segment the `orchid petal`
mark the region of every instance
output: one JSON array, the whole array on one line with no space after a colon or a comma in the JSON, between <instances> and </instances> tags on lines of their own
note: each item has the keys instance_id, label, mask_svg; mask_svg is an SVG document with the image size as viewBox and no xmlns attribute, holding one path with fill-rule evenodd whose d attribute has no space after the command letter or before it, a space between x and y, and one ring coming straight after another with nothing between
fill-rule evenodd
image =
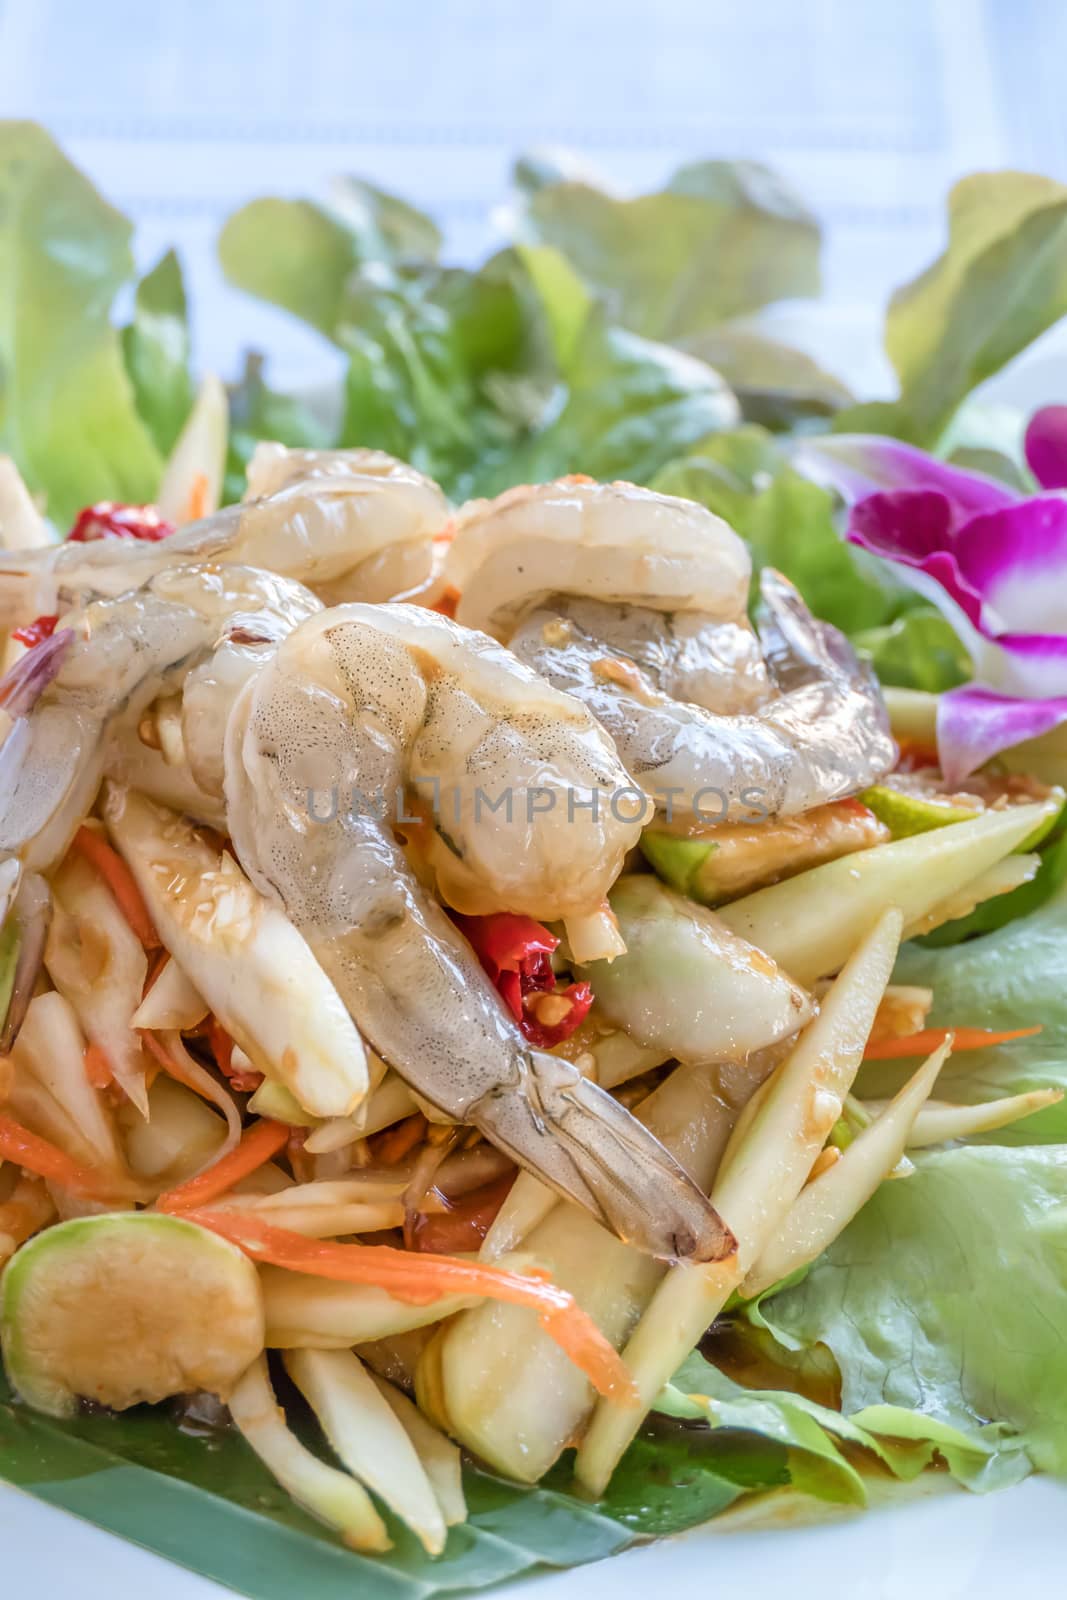
<instances>
[{"instance_id":1,"label":"orchid petal","mask_svg":"<svg viewBox=\"0 0 1067 1600\"><path fill-rule=\"evenodd\" d=\"M796 449L792 461L797 470L827 488L836 490L849 505L878 492L932 490L944 496L952 507L952 526L958 526L969 517L1015 504L1021 498L1015 490L989 476L949 465L913 446L891 438L877 435L826 435L802 441Z\"/></svg>"},{"instance_id":2,"label":"orchid petal","mask_svg":"<svg viewBox=\"0 0 1067 1600\"><path fill-rule=\"evenodd\" d=\"M937 732L940 764L948 784L958 784L995 755L1016 745L1047 733L1067 720L1067 695L1043 699L1018 698L1000 694L971 683L944 693L938 703Z\"/></svg>"},{"instance_id":3,"label":"orchid petal","mask_svg":"<svg viewBox=\"0 0 1067 1600\"><path fill-rule=\"evenodd\" d=\"M952 545L963 582L984 600L983 631L995 636L1009 630L1033 634L1060 629L1067 631L1067 498L1045 495L1026 500L1010 507L972 518L959 531Z\"/></svg>"},{"instance_id":4,"label":"orchid petal","mask_svg":"<svg viewBox=\"0 0 1067 1600\"><path fill-rule=\"evenodd\" d=\"M851 508L845 537L869 552L929 576L945 591L974 627L982 631L982 596L961 572L952 546L952 507L946 496L936 491L920 490L871 494ZM897 574L906 581L911 581L906 570Z\"/></svg>"},{"instance_id":5,"label":"orchid petal","mask_svg":"<svg viewBox=\"0 0 1067 1600\"><path fill-rule=\"evenodd\" d=\"M1067 489L1067 405L1049 405L1038 410L1031 418L1025 433L1024 448L1027 462L1039 484L1046 489Z\"/></svg>"}]
</instances>

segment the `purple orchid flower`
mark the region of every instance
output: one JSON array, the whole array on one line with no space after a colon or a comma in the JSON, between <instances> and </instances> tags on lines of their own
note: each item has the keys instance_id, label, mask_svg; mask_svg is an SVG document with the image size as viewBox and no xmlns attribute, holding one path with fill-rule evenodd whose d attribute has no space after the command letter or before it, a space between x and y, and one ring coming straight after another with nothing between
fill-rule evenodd
<instances>
[{"instance_id":1,"label":"purple orchid flower","mask_svg":"<svg viewBox=\"0 0 1067 1600\"><path fill-rule=\"evenodd\" d=\"M939 608L953 626L971 656L975 680L939 697L938 742L943 772L950 783L959 783L995 754L1067 723L1067 498L1056 492L1027 496L983 474L958 469L900 441L876 436L840 435L805 441L794 459L799 471L841 494L850 507L845 537L869 552L894 563L901 578ZM1044 488L1067 488L1067 407L1051 407L1034 415L1027 433L1026 452L1032 470Z\"/></svg>"}]
</instances>

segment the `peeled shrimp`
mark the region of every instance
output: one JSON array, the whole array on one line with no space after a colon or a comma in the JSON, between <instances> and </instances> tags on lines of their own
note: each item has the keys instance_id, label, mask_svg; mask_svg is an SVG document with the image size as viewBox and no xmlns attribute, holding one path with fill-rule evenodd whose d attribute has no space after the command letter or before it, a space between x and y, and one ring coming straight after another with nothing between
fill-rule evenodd
<instances>
[{"instance_id":1,"label":"peeled shrimp","mask_svg":"<svg viewBox=\"0 0 1067 1600\"><path fill-rule=\"evenodd\" d=\"M503 828L495 815L478 819L472 790L475 783L520 795L530 786L611 785L620 773L611 745L582 708L553 691L492 642L417 608L355 606L313 617L290 635L242 693L226 731L226 793L231 835L241 863L260 889L276 897L310 945L369 1042L420 1096L458 1122L473 1124L501 1149L640 1248L666 1258L717 1259L730 1249L730 1237L698 1188L629 1113L564 1060L530 1048L456 927L418 882L373 796L393 796L446 769L457 772L460 802L446 824L462 882L490 884L510 910L525 884L532 912L604 892L637 828L585 812L548 830L538 813ZM567 862L553 859L557 843Z\"/></svg>"},{"instance_id":2,"label":"peeled shrimp","mask_svg":"<svg viewBox=\"0 0 1067 1600\"><path fill-rule=\"evenodd\" d=\"M96 601L64 618L64 627L29 653L5 682L8 708L17 718L0 749L0 852L20 856L26 864L45 871L63 856L76 828L90 809L105 770L127 773L129 745L135 742L142 715L158 696L181 686L198 666L229 675L214 691L213 712L207 682L193 680L195 711L190 717L190 772L176 767L180 799L196 810L203 795L195 777L212 776L212 752L221 753L224 722L240 685L278 638L320 607L303 587L252 568L205 565L164 570L139 589L114 599ZM168 768L160 761L155 782L143 785L158 793Z\"/></svg>"},{"instance_id":3,"label":"peeled shrimp","mask_svg":"<svg viewBox=\"0 0 1067 1600\"><path fill-rule=\"evenodd\" d=\"M457 620L486 627L556 686L582 699L612 736L628 772L662 809L694 813L709 822L793 814L855 792L877 780L896 759L886 713L873 677L858 662L841 634L814 619L784 577L764 573L760 639L752 632L746 613L751 567L747 549L727 524L698 505L630 485L566 479L558 483L523 487L461 511L446 562L446 577L458 592Z\"/></svg>"},{"instance_id":4,"label":"peeled shrimp","mask_svg":"<svg viewBox=\"0 0 1067 1600\"><path fill-rule=\"evenodd\" d=\"M259 567L304 583L329 604L345 600L379 601L419 588L431 575L433 535L448 517L448 502L436 484L412 468L379 451L290 451L277 444L259 444L249 468L249 499L200 520L153 544L111 539L32 550L0 552L0 628L11 628L44 614L60 614L98 599L116 598L169 566L210 561Z\"/></svg>"},{"instance_id":5,"label":"peeled shrimp","mask_svg":"<svg viewBox=\"0 0 1067 1600\"><path fill-rule=\"evenodd\" d=\"M626 769L662 810L688 812L712 822L795 815L867 788L893 767L897 753L874 674L859 661L844 635L813 617L794 588L781 574L765 568L760 580L759 634L774 693L751 711L726 715L694 700L675 698L645 651L602 637L618 619L595 617L590 607L572 606L564 599L528 617L511 642L516 653L555 686L582 699L613 738Z\"/></svg>"},{"instance_id":6,"label":"peeled shrimp","mask_svg":"<svg viewBox=\"0 0 1067 1600\"><path fill-rule=\"evenodd\" d=\"M472 502L456 516L454 536L445 561L445 578L459 592L456 619L507 642L519 620L553 594L564 594L657 609L698 613L714 621L737 621L744 617L751 572L749 550L727 523L697 504L624 483L598 483L582 478L566 478L550 484L516 487L493 500Z\"/></svg>"}]
</instances>

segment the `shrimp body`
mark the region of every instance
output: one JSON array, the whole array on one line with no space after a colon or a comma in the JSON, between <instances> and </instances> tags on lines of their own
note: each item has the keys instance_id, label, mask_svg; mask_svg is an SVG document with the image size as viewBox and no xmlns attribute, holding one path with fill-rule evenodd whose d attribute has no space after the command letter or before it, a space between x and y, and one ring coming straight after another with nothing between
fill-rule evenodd
<instances>
[{"instance_id":1,"label":"shrimp body","mask_svg":"<svg viewBox=\"0 0 1067 1600\"><path fill-rule=\"evenodd\" d=\"M445 578L460 593L456 619L507 642L520 619L553 594L587 597L668 612L694 612L716 621L743 619L751 573L749 550L727 523L697 504L624 483L598 483L580 479L564 479L550 484L516 487L492 501L474 501L455 517L456 531L445 561Z\"/></svg>"},{"instance_id":2,"label":"shrimp body","mask_svg":"<svg viewBox=\"0 0 1067 1600\"><path fill-rule=\"evenodd\" d=\"M486 626L555 686L583 701L611 735L630 775L662 810L693 812L709 822L794 814L857 792L878 780L896 760L887 715L876 683L839 632L813 618L794 588L779 573L763 573L760 637L751 631L746 610L751 569L747 549L727 525L698 506L630 485L567 481L517 490L461 511L446 564L448 578L460 592L456 618Z\"/></svg>"},{"instance_id":3,"label":"shrimp body","mask_svg":"<svg viewBox=\"0 0 1067 1600\"><path fill-rule=\"evenodd\" d=\"M512 641L514 651L557 687L582 700L612 736L626 768L661 810L690 812L711 822L795 815L869 787L895 764L896 750L877 683L840 632L814 619L791 583L767 568L761 575L760 637L773 691L750 710L727 714L665 692L638 652L585 630L563 601L528 618Z\"/></svg>"},{"instance_id":4,"label":"shrimp body","mask_svg":"<svg viewBox=\"0 0 1067 1600\"><path fill-rule=\"evenodd\" d=\"M57 545L41 550L0 552L0 627L11 628L45 614L61 614L97 599L116 598L169 567L202 562L255 566L303 583L331 604L343 600L380 601L416 589L429 579L434 535L448 517L448 503L439 487L419 472L378 451L290 451L277 444L260 444L249 467L249 497L154 543L113 540Z\"/></svg>"},{"instance_id":5,"label":"shrimp body","mask_svg":"<svg viewBox=\"0 0 1067 1600\"><path fill-rule=\"evenodd\" d=\"M198 666L217 674L220 660L226 660L227 675L221 688L208 695L204 681L190 723L193 749L221 751L224 723L244 677L257 670L265 651L304 618L321 608L313 595L299 585L258 570L234 566L200 565L163 570L138 590L70 612L53 638L26 656L16 671L31 671L38 651L51 659L50 674L10 730L0 750L0 852L18 855L29 865L45 870L62 856L76 828L90 808L105 771L128 773L128 753L143 713L157 697L179 689ZM195 775L180 771L178 799L192 804L200 792ZM203 777L212 764L207 752L196 772Z\"/></svg>"},{"instance_id":6,"label":"shrimp body","mask_svg":"<svg viewBox=\"0 0 1067 1600\"><path fill-rule=\"evenodd\" d=\"M422 762L442 761L453 738L455 766L504 773L512 785L538 784L561 758L554 716L587 730L589 715L543 685L492 642L415 608L354 606L313 617L289 636L241 695L226 733L226 795L232 840L245 870L261 890L276 897L306 939L368 1041L417 1093L456 1121L473 1124L513 1157L637 1246L659 1256L712 1260L728 1251L731 1239L703 1195L661 1147L622 1107L563 1060L529 1047L458 929L416 879L388 821L371 804L313 803L310 796L402 793ZM457 847L474 852L475 867L503 887L511 881L500 842L485 852L473 816L458 822ZM610 775L611 745L597 730L590 744ZM609 863L632 834L620 824L606 856ZM612 878L598 844L591 868Z\"/></svg>"}]
</instances>

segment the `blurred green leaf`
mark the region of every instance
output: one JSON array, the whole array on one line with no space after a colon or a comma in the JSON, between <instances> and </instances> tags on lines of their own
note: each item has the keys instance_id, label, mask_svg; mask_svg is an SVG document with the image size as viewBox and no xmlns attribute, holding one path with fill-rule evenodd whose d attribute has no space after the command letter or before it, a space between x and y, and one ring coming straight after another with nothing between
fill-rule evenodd
<instances>
[{"instance_id":1,"label":"blurred green leaf","mask_svg":"<svg viewBox=\"0 0 1067 1600\"><path fill-rule=\"evenodd\" d=\"M162 456L168 456L194 403L194 388L189 368L190 348L186 298L180 262L171 249L137 285L133 317L122 333L124 356L139 410Z\"/></svg>"},{"instance_id":2,"label":"blurred green leaf","mask_svg":"<svg viewBox=\"0 0 1067 1600\"><path fill-rule=\"evenodd\" d=\"M958 182L948 196L948 242L944 252L925 272L893 294L887 314L885 344L901 383L901 395L874 431L893 432L919 445L935 446L968 392L998 371L1067 312L1067 186L1026 172L977 173ZM863 420L854 416L841 424L848 431L862 431Z\"/></svg>"},{"instance_id":3,"label":"blurred green leaf","mask_svg":"<svg viewBox=\"0 0 1067 1600\"><path fill-rule=\"evenodd\" d=\"M729 383L737 396L745 419L774 430L786 431L807 418L828 417L854 401L846 386L818 366L806 353L747 330L725 326L707 331L685 341L684 348L709 364Z\"/></svg>"},{"instance_id":4,"label":"blurred green leaf","mask_svg":"<svg viewBox=\"0 0 1067 1600\"><path fill-rule=\"evenodd\" d=\"M247 204L227 220L219 237L218 251L223 270L232 284L293 314L332 339L335 333L348 280L359 261L355 236L345 225L311 202L264 198Z\"/></svg>"},{"instance_id":5,"label":"blurred green leaf","mask_svg":"<svg viewBox=\"0 0 1067 1600\"><path fill-rule=\"evenodd\" d=\"M556 418L531 435L510 454L488 464L476 478L477 492L490 493L513 483L542 481L571 472L582 472L601 479L623 478L645 484L671 459L713 431L732 427L739 420L736 399L717 374L699 360L611 325L597 306L583 328L563 376L565 400Z\"/></svg>"},{"instance_id":6,"label":"blurred green leaf","mask_svg":"<svg viewBox=\"0 0 1067 1600\"><path fill-rule=\"evenodd\" d=\"M853 633L853 643L869 657L882 684L938 693L967 681L972 675L968 656L951 626L935 608L921 605L883 626Z\"/></svg>"},{"instance_id":7,"label":"blurred green leaf","mask_svg":"<svg viewBox=\"0 0 1067 1600\"><path fill-rule=\"evenodd\" d=\"M295 397L280 393L268 387L263 376L264 362L260 354L248 353L242 378L228 389L230 428L223 500L227 503L241 499L245 488L245 473L248 461L257 443L262 439L274 440L291 447L326 448L335 443L335 433L309 405Z\"/></svg>"},{"instance_id":8,"label":"blurred green leaf","mask_svg":"<svg viewBox=\"0 0 1067 1600\"><path fill-rule=\"evenodd\" d=\"M526 163L517 173L525 197L519 221L521 240L556 247L604 302L610 319L649 338L675 342L779 299L819 292L819 230L816 221L770 170L756 163L708 161L681 168L662 191L632 199L619 199L589 183Z\"/></svg>"},{"instance_id":9,"label":"blurred green leaf","mask_svg":"<svg viewBox=\"0 0 1067 1600\"><path fill-rule=\"evenodd\" d=\"M440 231L429 216L398 197L362 179L346 176L335 181L331 188L331 210L347 226L354 238L361 262L382 261L395 263L437 261L442 241Z\"/></svg>"},{"instance_id":10,"label":"blurred green leaf","mask_svg":"<svg viewBox=\"0 0 1067 1600\"><path fill-rule=\"evenodd\" d=\"M119 335L111 323L111 306L118 289L133 275L129 223L103 199L42 128L27 122L1 122L0 127L0 448L12 455L31 490L46 494L48 512L62 527L86 504L102 498L138 502L152 499L163 467L159 452L137 410Z\"/></svg>"},{"instance_id":11,"label":"blurred green leaf","mask_svg":"<svg viewBox=\"0 0 1067 1600\"><path fill-rule=\"evenodd\" d=\"M553 382L549 374L540 387L535 363L528 358L532 336L526 309L510 273L494 260L479 272L430 268L406 274L370 269L350 281L339 323L338 341L349 357L342 442L377 446L413 463L440 480L449 491L458 495L481 461L494 459L535 424Z\"/></svg>"}]
</instances>

